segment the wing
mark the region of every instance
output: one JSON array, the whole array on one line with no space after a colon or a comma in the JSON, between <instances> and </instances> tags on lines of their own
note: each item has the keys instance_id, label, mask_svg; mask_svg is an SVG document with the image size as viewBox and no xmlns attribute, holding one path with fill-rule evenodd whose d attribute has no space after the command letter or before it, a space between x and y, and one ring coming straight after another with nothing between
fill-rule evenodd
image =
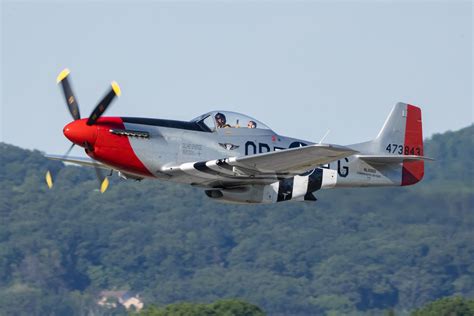
<instances>
[{"instance_id":1,"label":"wing","mask_svg":"<svg viewBox=\"0 0 474 316\"><path fill-rule=\"evenodd\" d=\"M94 167L98 166L97 167L108 170L112 169L114 169L102 163L87 157L66 157L59 155L45 155L46 158L53 160L63 161L63 162L75 164L83 166Z\"/></svg>"},{"instance_id":2,"label":"wing","mask_svg":"<svg viewBox=\"0 0 474 316\"><path fill-rule=\"evenodd\" d=\"M283 150L248 156L229 158L229 163L236 168L249 172L249 176L261 173L270 173L294 175L307 171L328 163L357 153L358 152L347 147L327 144L316 144L307 146Z\"/></svg>"},{"instance_id":3,"label":"wing","mask_svg":"<svg viewBox=\"0 0 474 316\"><path fill-rule=\"evenodd\" d=\"M172 174L180 172L200 178L204 178L202 184L209 186L224 186L252 184L256 183L260 184L271 183L286 178L294 176L328 163L357 153L358 152L347 147L324 144L316 144L303 147L288 149L248 156L233 157L222 159L206 161L185 163L176 167L169 167L162 170L163 172Z\"/></svg>"}]
</instances>

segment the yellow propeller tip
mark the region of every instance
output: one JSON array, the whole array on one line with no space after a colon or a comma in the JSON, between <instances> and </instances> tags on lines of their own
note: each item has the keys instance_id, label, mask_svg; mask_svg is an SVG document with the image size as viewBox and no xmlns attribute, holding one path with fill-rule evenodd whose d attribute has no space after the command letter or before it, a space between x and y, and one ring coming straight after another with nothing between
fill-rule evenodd
<instances>
[{"instance_id":1,"label":"yellow propeller tip","mask_svg":"<svg viewBox=\"0 0 474 316\"><path fill-rule=\"evenodd\" d=\"M109 181L107 177L105 178L104 179L101 184L100 191L102 193L104 193L107 189L109 185Z\"/></svg>"},{"instance_id":2,"label":"yellow propeller tip","mask_svg":"<svg viewBox=\"0 0 474 316\"><path fill-rule=\"evenodd\" d=\"M70 73L69 69L65 68L65 69L61 71L59 75L57 77L57 82L58 84L67 77Z\"/></svg>"},{"instance_id":3,"label":"yellow propeller tip","mask_svg":"<svg viewBox=\"0 0 474 316\"><path fill-rule=\"evenodd\" d=\"M113 81L111 84L113 90L116 95L119 96L121 95L121 90L117 82Z\"/></svg>"},{"instance_id":4,"label":"yellow propeller tip","mask_svg":"<svg viewBox=\"0 0 474 316\"><path fill-rule=\"evenodd\" d=\"M52 177L50 171L47 171L45 178L48 188L51 189L53 186L53 182Z\"/></svg>"}]
</instances>

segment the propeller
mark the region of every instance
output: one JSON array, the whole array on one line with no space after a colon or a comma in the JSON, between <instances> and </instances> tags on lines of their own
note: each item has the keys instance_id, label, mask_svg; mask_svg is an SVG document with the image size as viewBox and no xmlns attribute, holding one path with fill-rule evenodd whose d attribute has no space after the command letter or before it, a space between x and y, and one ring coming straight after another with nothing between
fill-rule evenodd
<instances>
[{"instance_id":1,"label":"propeller","mask_svg":"<svg viewBox=\"0 0 474 316\"><path fill-rule=\"evenodd\" d=\"M74 120L79 120L81 117L78 103L68 79L70 72L67 68L60 72L57 78L57 83L61 85L67 106L71 115ZM115 98L121 95L121 90L117 82L113 81L109 90L106 94L94 109L87 120L86 124L90 126L95 125L99 119L107 109ZM94 167L100 186L100 192L103 193L107 190L109 183L108 177L104 176L101 169L97 163L94 163ZM53 186L53 179L50 171L48 170L45 177L46 182L50 190ZM93 152L95 148L86 142L84 145L86 151ZM66 159L75 145L74 142L63 156L62 159Z\"/></svg>"},{"instance_id":2,"label":"propeller","mask_svg":"<svg viewBox=\"0 0 474 316\"><path fill-rule=\"evenodd\" d=\"M107 189L109 185L109 181L107 177L108 176L104 176L102 171L99 165L94 161L93 163L95 172L100 185L99 190L102 193L104 193ZM94 148L88 143L86 141L85 146L86 152L88 151L92 151L93 153Z\"/></svg>"},{"instance_id":3,"label":"propeller","mask_svg":"<svg viewBox=\"0 0 474 316\"><path fill-rule=\"evenodd\" d=\"M74 120L76 120L80 119L80 115L79 108L77 101L73 93L71 86L69 82L68 76L70 73L69 69L66 68L58 75L57 80L57 84L61 83L61 84L66 102L70 112Z\"/></svg>"},{"instance_id":4,"label":"propeller","mask_svg":"<svg viewBox=\"0 0 474 316\"><path fill-rule=\"evenodd\" d=\"M109 185L109 181L106 175L105 177L101 169L98 165L99 164L94 163L94 168L96 173L97 179L98 179L100 183L100 187L99 189L101 193L104 193L107 189Z\"/></svg>"},{"instance_id":5,"label":"propeller","mask_svg":"<svg viewBox=\"0 0 474 316\"><path fill-rule=\"evenodd\" d=\"M74 143L73 143L66 152L63 156L62 159L67 158L69 154L75 145Z\"/></svg>"},{"instance_id":6,"label":"propeller","mask_svg":"<svg viewBox=\"0 0 474 316\"><path fill-rule=\"evenodd\" d=\"M51 189L53 186L54 185L52 176L50 171L48 170L45 177L45 180L49 189ZM74 143L73 143L66 152L61 158L61 159L65 159L69 154L75 145Z\"/></svg>"},{"instance_id":7,"label":"propeller","mask_svg":"<svg viewBox=\"0 0 474 316\"><path fill-rule=\"evenodd\" d=\"M116 82L115 81L111 83L111 87L109 91L108 92L98 104L95 108L90 115L86 124L90 126L95 124L98 118L102 116L103 112L104 113L116 96L120 96L121 92L120 88Z\"/></svg>"}]
</instances>

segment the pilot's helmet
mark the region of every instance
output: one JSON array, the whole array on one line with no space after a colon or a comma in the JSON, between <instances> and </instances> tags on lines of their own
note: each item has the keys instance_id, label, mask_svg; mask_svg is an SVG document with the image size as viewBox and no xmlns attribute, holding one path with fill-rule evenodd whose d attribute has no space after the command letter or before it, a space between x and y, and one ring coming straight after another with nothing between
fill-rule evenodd
<instances>
[{"instance_id":1,"label":"pilot's helmet","mask_svg":"<svg viewBox=\"0 0 474 316\"><path fill-rule=\"evenodd\" d=\"M248 123L247 127L250 128L255 128L257 127L257 123L255 121L251 120L248 122Z\"/></svg>"},{"instance_id":2,"label":"pilot's helmet","mask_svg":"<svg viewBox=\"0 0 474 316\"><path fill-rule=\"evenodd\" d=\"M226 122L226 118L225 115L219 112L215 115L216 122L217 121L222 120L223 124L227 123Z\"/></svg>"}]
</instances>

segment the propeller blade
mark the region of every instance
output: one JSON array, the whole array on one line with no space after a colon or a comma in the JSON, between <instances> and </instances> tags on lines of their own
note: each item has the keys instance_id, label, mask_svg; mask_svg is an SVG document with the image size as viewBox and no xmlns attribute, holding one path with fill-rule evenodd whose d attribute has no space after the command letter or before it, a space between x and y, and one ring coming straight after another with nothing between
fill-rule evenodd
<instances>
[{"instance_id":1,"label":"propeller blade","mask_svg":"<svg viewBox=\"0 0 474 316\"><path fill-rule=\"evenodd\" d=\"M62 157L62 159L67 158L67 157L75 145L76 144L72 143L68 150L66 152Z\"/></svg>"},{"instance_id":2,"label":"propeller blade","mask_svg":"<svg viewBox=\"0 0 474 316\"><path fill-rule=\"evenodd\" d=\"M48 170L45 177L46 182L49 189L51 189L53 186L53 182L51 174L49 170Z\"/></svg>"},{"instance_id":3,"label":"propeller blade","mask_svg":"<svg viewBox=\"0 0 474 316\"><path fill-rule=\"evenodd\" d=\"M104 193L107 189L109 185L109 181L107 177L105 177L101 184L100 191L102 193Z\"/></svg>"},{"instance_id":4,"label":"propeller blade","mask_svg":"<svg viewBox=\"0 0 474 316\"><path fill-rule=\"evenodd\" d=\"M107 177L103 175L102 171L98 165L96 164L94 164L94 168L98 179L100 184L100 189L99 189L101 193L104 193L107 189L109 185L109 181Z\"/></svg>"},{"instance_id":5,"label":"propeller blade","mask_svg":"<svg viewBox=\"0 0 474 316\"><path fill-rule=\"evenodd\" d=\"M46 174L45 179L49 189L51 189L53 186L53 181L52 176L50 171L48 170ZM67 157L75 145L74 143L73 143L62 157L61 159L67 158Z\"/></svg>"},{"instance_id":6,"label":"propeller blade","mask_svg":"<svg viewBox=\"0 0 474 316\"><path fill-rule=\"evenodd\" d=\"M66 102L68 106L70 112L74 120L76 120L80 119L80 113L78 104L73 92L70 84L68 78L68 76L70 73L69 69L66 68L58 75L57 80L57 84L61 83L61 84Z\"/></svg>"},{"instance_id":7,"label":"propeller blade","mask_svg":"<svg viewBox=\"0 0 474 316\"><path fill-rule=\"evenodd\" d=\"M121 91L119 86L115 81L111 83L111 87L109 91L99 103L95 108L89 117L89 118L86 124L89 125L93 125L96 123L97 119L101 117L103 113L104 113L116 96L120 96L121 95Z\"/></svg>"}]
</instances>

